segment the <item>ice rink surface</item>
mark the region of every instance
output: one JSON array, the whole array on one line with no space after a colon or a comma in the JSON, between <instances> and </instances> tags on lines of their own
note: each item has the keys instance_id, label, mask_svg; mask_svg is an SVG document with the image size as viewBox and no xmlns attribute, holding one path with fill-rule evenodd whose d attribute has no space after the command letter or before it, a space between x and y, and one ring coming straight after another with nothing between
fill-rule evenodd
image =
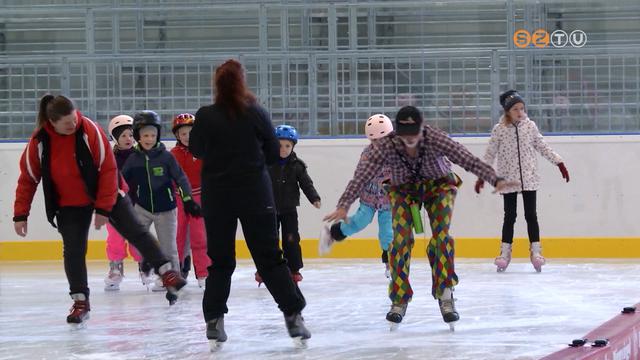
<instances>
[{"instance_id":1,"label":"ice rink surface","mask_svg":"<svg viewBox=\"0 0 640 360\"><path fill-rule=\"evenodd\" d=\"M107 262L89 262L89 281L91 289L91 317L85 329L72 331L65 321L71 302L61 262L0 262L0 359L349 359L536 359L565 347L572 339L580 337L640 299L640 260L549 259L541 274L536 273L526 259L516 259L505 273L497 274L491 259L457 259L456 266L460 282L454 294L461 319L452 333L443 322L436 302L430 295L430 274L426 258L413 258L411 278L415 294L403 322L396 331L390 332L385 316L390 304L383 265L374 259L331 259L306 261L301 286L308 303L303 315L312 334L307 349L296 349L287 334L282 316L265 287L258 288L253 278L255 269L250 261L240 261L234 275L228 313L224 319L229 340L218 353L209 353L201 307L202 292L191 277L183 295L176 305L169 307L163 293L149 293L140 283L135 263L125 263L125 279L119 292L105 292L103 279L107 271Z\"/></svg>"}]
</instances>

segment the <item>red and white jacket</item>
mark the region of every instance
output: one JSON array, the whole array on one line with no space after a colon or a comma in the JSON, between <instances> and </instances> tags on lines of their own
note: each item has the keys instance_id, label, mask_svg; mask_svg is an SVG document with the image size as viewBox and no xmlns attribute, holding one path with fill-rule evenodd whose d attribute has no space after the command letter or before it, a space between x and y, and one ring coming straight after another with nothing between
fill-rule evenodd
<instances>
[{"instance_id":1,"label":"red and white jacket","mask_svg":"<svg viewBox=\"0 0 640 360\"><path fill-rule=\"evenodd\" d=\"M97 213L108 216L116 201L118 193L118 173L115 159L106 136L102 129L90 119L77 112L78 120L75 135L61 135L56 133L50 123L33 133L20 159L20 170L14 206L14 221L26 221L30 213L31 205L38 185L42 179L48 220L55 226L53 219L58 209L63 206L80 206L93 205Z\"/></svg>"},{"instance_id":2,"label":"red and white jacket","mask_svg":"<svg viewBox=\"0 0 640 360\"><path fill-rule=\"evenodd\" d=\"M201 182L202 160L194 157L186 146L182 145L178 140L175 147L171 149L171 152L186 175L190 183L192 190L192 196L200 195L201 191Z\"/></svg>"}]
</instances>

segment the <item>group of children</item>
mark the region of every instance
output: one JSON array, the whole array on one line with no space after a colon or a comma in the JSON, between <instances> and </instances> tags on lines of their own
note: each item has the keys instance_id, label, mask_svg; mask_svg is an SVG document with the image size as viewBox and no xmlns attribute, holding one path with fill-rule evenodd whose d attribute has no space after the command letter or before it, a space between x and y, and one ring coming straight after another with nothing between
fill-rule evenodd
<instances>
[{"instance_id":1,"label":"group of children","mask_svg":"<svg viewBox=\"0 0 640 360\"><path fill-rule=\"evenodd\" d=\"M121 115L112 118L107 129L114 142L113 149L117 164L129 187L129 195L135 204L135 211L147 228L154 225L161 249L171 260L174 267L182 270L182 275L186 280L192 261L198 285L204 289L211 261L208 256L205 225L201 215L201 180L202 160L195 158L189 151L189 138L195 119L194 115L187 113L177 115L173 120L172 131L176 138L176 146L168 151L160 140L161 124L158 114L149 110L138 113L133 117ZM302 281L300 270L303 266L299 232L297 208L300 204L300 188L315 208L320 208L321 200L307 172L307 165L292 151L298 141L297 129L288 125L280 125L274 130L280 142L280 159L277 165L269 166L277 212L277 223L282 233L282 248L294 281ZM153 279L151 268L138 253L109 223L106 228L108 233L106 250L109 263L109 271L105 279L105 291L118 290L124 276L123 260L129 255L138 263L138 269L142 283L153 291L165 291L160 278ZM255 277L258 284L263 282L257 271Z\"/></svg>"},{"instance_id":2,"label":"group of children","mask_svg":"<svg viewBox=\"0 0 640 360\"><path fill-rule=\"evenodd\" d=\"M107 223L107 253L110 264L104 290L118 290L124 274L123 261L128 252L137 263L143 284L159 291L167 291L167 298L172 304L185 283L175 269L182 269L182 277L186 278L192 257L198 286L204 287L211 266L201 205L201 174L203 163L189 151L189 138L196 117L188 113L177 115L173 120L172 131L176 138L176 146L169 152L160 140L161 122L157 113L146 110L132 116L118 115L109 122L108 131L114 142L111 165L106 171L102 133L95 124L81 115L65 97L45 97L42 101L38 129L21 159L21 175L17 192L14 221L17 235L26 236L29 206L42 176L48 219L53 225L55 216L65 244L79 242L85 246L91 214L95 211L95 229ZM378 212L378 234L392 305L386 317L393 324L401 323L413 294L409 281L409 268L414 230L422 233L421 206L426 209L432 234L427 251L432 270L432 295L437 299L444 321L451 325L460 318L454 306L453 289L458 282L454 267L454 244L448 232L455 198L462 181L451 169L451 161L479 176L474 189L479 194L486 180L504 197L504 218L500 254L495 260L498 272L505 271L510 262L518 192L522 193L530 245L531 262L538 273L545 262L541 250L536 209L536 195L540 181L537 166L537 152L556 165L567 183L570 177L561 157L546 144L535 123L527 117L524 98L512 89L499 96L504 114L494 128L483 161L441 131L423 123L421 112L411 105L399 109L394 123L384 114L373 115L365 123L365 133L371 144L363 151L354 176L341 197L336 211L326 216L319 243L319 254L326 254L334 242L341 241L366 227ZM307 171L307 165L293 152L299 138L296 129L288 124L274 128L279 144L279 161L269 166L278 229L281 229L282 248L292 280L297 283L303 279L300 270L303 266L297 211L301 189L313 207L321 208L321 200ZM76 247L65 246L65 265L74 303L68 323L79 323L88 318L89 306L84 253L66 254ZM59 155L38 154L36 146L46 148L57 140L56 153L74 153L80 174L63 173L50 166ZM117 189L117 202L112 209L101 207L111 189ZM64 186L63 181L76 182L75 186L86 186L90 194L81 198L72 187ZM360 205L355 214L347 218L348 207L359 197ZM72 210L84 216L81 226L75 229ZM118 184L98 184L96 176L117 180ZM152 223L155 227L158 245L147 231ZM91 143L83 136L86 132L97 134ZM259 284L264 280L257 271L254 277ZM497 172L492 166L497 157ZM140 254L132 244L140 245Z\"/></svg>"}]
</instances>

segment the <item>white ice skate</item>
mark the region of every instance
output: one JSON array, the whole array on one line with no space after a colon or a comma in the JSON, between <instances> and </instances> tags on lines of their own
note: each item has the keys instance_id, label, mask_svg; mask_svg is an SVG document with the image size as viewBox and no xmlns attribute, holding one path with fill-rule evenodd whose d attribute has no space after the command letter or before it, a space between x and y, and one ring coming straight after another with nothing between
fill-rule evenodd
<instances>
[{"instance_id":1,"label":"white ice skate","mask_svg":"<svg viewBox=\"0 0 640 360\"><path fill-rule=\"evenodd\" d=\"M324 223L322 227L321 234L320 233L318 252L320 256L328 254L334 242L335 242L331 235L330 226L329 224Z\"/></svg>"},{"instance_id":2,"label":"white ice skate","mask_svg":"<svg viewBox=\"0 0 640 360\"><path fill-rule=\"evenodd\" d=\"M501 252L499 256L495 258L494 263L497 267L497 272L504 272L507 268L510 263L511 259L512 251L512 244L503 242L501 244Z\"/></svg>"},{"instance_id":3,"label":"white ice skate","mask_svg":"<svg viewBox=\"0 0 640 360\"><path fill-rule=\"evenodd\" d=\"M162 292L166 291L166 289L163 284L162 278L158 276L158 277L155 278L155 280L151 286L151 291L154 292Z\"/></svg>"},{"instance_id":4,"label":"white ice skate","mask_svg":"<svg viewBox=\"0 0 640 360\"><path fill-rule=\"evenodd\" d=\"M384 263L385 265L385 274L386 278L390 280L391 279L390 268L388 263Z\"/></svg>"},{"instance_id":5,"label":"white ice skate","mask_svg":"<svg viewBox=\"0 0 640 360\"><path fill-rule=\"evenodd\" d=\"M530 246L530 259L532 264L536 271L536 272L540 273L542 268L542 267L546 262L545 258L541 255L541 247L540 242L533 242Z\"/></svg>"},{"instance_id":6,"label":"white ice skate","mask_svg":"<svg viewBox=\"0 0 640 360\"><path fill-rule=\"evenodd\" d=\"M455 307L455 300L453 297L453 288L445 288L441 297L438 301L440 309L444 322L448 324L451 331L455 331L455 324L459 319L459 315Z\"/></svg>"},{"instance_id":7,"label":"white ice skate","mask_svg":"<svg viewBox=\"0 0 640 360\"><path fill-rule=\"evenodd\" d=\"M197 281L198 285L201 289L205 289L206 285L206 277L202 277L204 278L197 278Z\"/></svg>"},{"instance_id":8,"label":"white ice skate","mask_svg":"<svg viewBox=\"0 0 640 360\"><path fill-rule=\"evenodd\" d=\"M122 261L111 261L110 264L110 269L108 274L104 281L105 283L105 291L115 291L120 290L119 286L124 276L123 273L123 265Z\"/></svg>"}]
</instances>

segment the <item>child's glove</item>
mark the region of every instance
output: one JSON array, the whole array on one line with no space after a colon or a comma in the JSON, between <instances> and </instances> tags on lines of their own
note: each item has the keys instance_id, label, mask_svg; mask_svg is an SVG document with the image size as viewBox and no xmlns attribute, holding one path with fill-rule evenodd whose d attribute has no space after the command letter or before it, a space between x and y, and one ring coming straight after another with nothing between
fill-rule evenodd
<instances>
[{"instance_id":1,"label":"child's glove","mask_svg":"<svg viewBox=\"0 0 640 360\"><path fill-rule=\"evenodd\" d=\"M569 180L570 180L568 171L565 166L564 163L560 163L556 166L558 166L563 178L567 181L565 182L569 182Z\"/></svg>"},{"instance_id":2,"label":"child's glove","mask_svg":"<svg viewBox=\"0 0 640 360\"><path fill-rule=\"evenodd\" d=\"M202 210L200 206L192 199L183 202L184 206L184 209L187 214L194 217L201 217L202 215Z\"/></svg>"},{"instance_id":3,"label":"child's glove","mask_svg":"<svg viewBox=\"0 0 640 360\"><path fill-rule=\"evenodd\" d=\"M475 192L479 194L484 185L484 180L480 179L478 179L475 184L475 188L474 186Z\"/></svg>"}]
</instances>

